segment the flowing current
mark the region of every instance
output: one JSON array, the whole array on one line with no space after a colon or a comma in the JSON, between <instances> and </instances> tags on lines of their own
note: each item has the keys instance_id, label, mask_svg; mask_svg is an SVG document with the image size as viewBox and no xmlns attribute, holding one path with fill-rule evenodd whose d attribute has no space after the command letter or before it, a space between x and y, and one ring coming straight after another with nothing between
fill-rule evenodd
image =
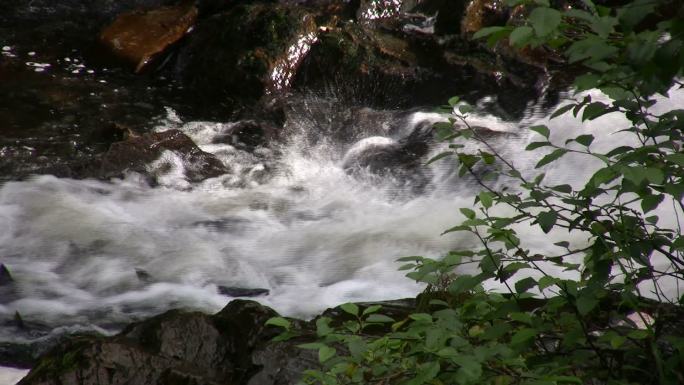
<instances>
[{"instance_id":1,"label":"flowing current","mask_svg":"<svg viewBox=\"0 0 684 385\"><path fill-rule=\"evenodd\" d=\"M156 131L177 128L189 135L203 150L214 154L231 169L231 173L193 185L183 177L184 161L170 151L148 167L160 184L152 188L139 174L110 182L38 176L24 182L7 182L0 187L0 261L7 266L15 281L19 297L0 305L0 319L9 320L18 312L25 320L46 325L56 333L93 329L105 333L117 331L122 324L178 307L215 313L233 298L219 293L219 286L268 289L271 294L256 299L288 316L310 317L325 308L345 302L390 299L414 296L423 288L397 271L396 258L412 255L438 257L451 249L475 247L478 242L459 233L439 234L460 221L459 207L471 207L478 190L472 180L458 178L452 160L442 160L426 167L424 161L444 150L445 144L430 142L429 154L403 172L374 173L366 166L350 172L348 165L372 149L386 150L405 144L408 137L444 118L434 113L381 111L347 108L311 98L286 124L287 137L277 144L249 151L214 142L232 123L184 122L172 112L159 121ZM615 132L627 125L626 119L614 113L583 125L569 114L549 121L531 108L528 117L519 122L506 122L489 115L472 114L469 124L492 129L492 145L521 169L530 173L543 151L523 152L527 143L540 139L526 127L538 124L549 124L556 142L588 132L598 137L592 148L601 151L628 140ZM587 159L568 155L547 169L547 182L576 184L599 166ZM587 241L585 235L556 231L544 235L537 226L518 228L525 246L542 253L559 252L552 244L565 239L578 246ZM684 92L678 91L655 107L666 111L684 103ZM0 328L0 342L32 338ZM663 225L675 226L675 218L670 207L662 209Z\"/></svg>"}]
</instances>

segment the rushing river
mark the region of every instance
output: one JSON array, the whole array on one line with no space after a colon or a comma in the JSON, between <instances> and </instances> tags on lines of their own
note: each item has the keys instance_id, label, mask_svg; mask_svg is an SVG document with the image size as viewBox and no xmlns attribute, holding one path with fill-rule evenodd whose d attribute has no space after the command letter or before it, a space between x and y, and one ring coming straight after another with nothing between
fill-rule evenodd
<instances>
[{"instance_id":1,"label":"rushing river","mask_svg":"<svg viewBox=\"0 0 684 385\"><path fill-rule=\"evenodd\" d=\"M158 123L157 131L180 128L204 150L217 155L232 172L194 185L183 178L183 160L169 152L149 167L160 183L153 188L138 174L110 182L62 179L47 175L20 182L8 182L0 186L0 261L8 267L17 285L18 299L0 305L0 317L9 321L18 311L24 320L46 325L56 333L91 330L107 333L117 331L122 324L178 307L215 313L233 298L219 293L218 286L268 289L270 294L257 299L286 315L307 317L342 302L390 299L416 295L422 287L399 273L396 258L411 255L438 257L450 249L476 247L476 241L456 232L440 237L441 231L461 221L458 207L471 207L477 190L473 182L457 177L451 160L442 160L430 166L418 165L408 173L373 174L363 169L348 173L349 160L368 148L395 145L416 131L444 118L434 113L385 111L340 106L333 100L311 98L302 99L300 111L286 122L287 137L272 147L246 151L214 141L231 123L182 121L171 109ZM556 142L589 131L598 137L592 148L603 151L629 139L613 133L626 125L625 118L612 113L582 126L570 114L550 121L531 106L526 118L518 122L506 122L489 115L471 114L470 123L500 132L492 136L495 147L519 168L531 173L541 153L522 151L530 141L539 140L526 127L537 124L549 124ZM598 165L583 158L567 156L547 170L547 182L578 183ZM552 243L565 239L581 246L587 236L557 231L544 235L537 226L518 228L526 247L543 252L557 252ZM45 335L18 335L11 329L0 329L0 341L22 342ZM684 104L684 92L678 91L654 108L667 109ZM662 208L663 225L675 225L675 216L671 208ZM340 125L334 120L345 115L344 136L334 135ZM444 150L444 144L431 143L431 156Z\"/></svg>"}]
</instances>

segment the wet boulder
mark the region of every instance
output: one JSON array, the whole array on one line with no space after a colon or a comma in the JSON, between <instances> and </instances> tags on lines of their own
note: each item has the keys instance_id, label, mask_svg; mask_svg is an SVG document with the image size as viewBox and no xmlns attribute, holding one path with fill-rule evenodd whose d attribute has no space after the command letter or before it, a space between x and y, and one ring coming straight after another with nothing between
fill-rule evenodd
<instances>
[{"instance_id":1,"label":"wet boulder","mask_svg":"<svg viewBox=\"0 0 684 385\"><path fill-rule=\"evenodd\" d=\"M149 10L136 10L119 15L110 25L103 29L99 37L101 44L115 56L132 67L136 72L140 72L147 67L154 58L159 56L171 46L180 40L193 26L197 18L198 12L197 8L191 5L180 5L156 8Z\"/></svg>"},{"instance_id":2,"label":"wet boulder","mask_svg":"<svg viewBox=\"0 0 684 385\"><path fill-rule=\"evenodd\" d=\"M294 89L327 91L334 88L336 98L379 108L414 107L418 105L439 105L458 92L464 99L473 102L487 95L516 94L512 99L521 102L513 108L517 110L524 109L526 103L538 95L532 84L521 82L512 83L506 76L508 72L500 66L496 55L455 35L446 40L433 35L407 33L402 30L379 28L371 28L355 23L346 23L319 35L320 42L313 46L303 63L293 83Z\"/></svg>"},{"instance_id":3,"label":"wet boulder","mask_svg":"<svg viewBox=\"0 0 684 385\"><path fill-rule=\"evenodd\" d=\"M344 23L338 27L327 31L319 36L319 43L314 45L304 61L293 83L294 89L335 90L336 97L375 107L397 106L397 98L402 98L411 87L415 91L411 97L416 98L421 91L419 85L425 85L427 78L433 75L425 66L418 65L419 60L425 59L408 40L382 29L367 28L355 23Z\"/></svg>"},{"instance_id":4,"label":"wet boulder","mask_svg":"<svg viewBox=\"0 0 684 385\"><path fill-rule=\"evenodd\" d=\"M428 176L421 160L426 156L430 149L431 133L424 133L418 130L405 138L397 140L385 137L372 137L361 140L353 145L347 152L343 158L342 165L346 172L357 177L376 179L412 186L414 192L419 193L428 182Z\"/></svg>"},{"instance_id":5,"label":"wet boulder","mask_svg":"<svg viewBox=\"0 0 684 385\"><path fill-rule=\"evenodd\" d=\"M305 8L293 5L254 2L234 6L225 12L214 15L200 22L180 52L176 64L176 75L194 97L207 101L211 109L230 111L237 107L250 106L267 94L277 94L289 90L293 76L312 44L316 43L317 29L314 15Z\"/></svg>"},{"instance_id":6,"label":"wet boulder","mask_svg":"<svg viewBox=\"0 0 684 385\"><path fill-rule=\"evenodd\" d=\"M274 124L268 121L254 120L242 120L237 122L227 124L227 129L218 135L213 139L213 143L225 143L242 149L251 150L268 143L277 137L278 131Z\"/></svg>"},{"instance_id":7,"label":"wet boulder","mask_svg":"<svg viewBox=\"0 0 684 385\"><path fill-rule=\"evenodd\" d=\"M100 174L102 178L118 177L127 171L132 171L147 175L150 164L160 158L165 151L170 151L182 158L185 168L185 177L192 182L197 182L205 179L219 176L228 172L228 168L217 158L212 154L202 151L187 135L177 130L170 130L162 132L156 132L130 137L124 141L113 143L107 153L103 156Z\"/></svg>"}]
</instances>

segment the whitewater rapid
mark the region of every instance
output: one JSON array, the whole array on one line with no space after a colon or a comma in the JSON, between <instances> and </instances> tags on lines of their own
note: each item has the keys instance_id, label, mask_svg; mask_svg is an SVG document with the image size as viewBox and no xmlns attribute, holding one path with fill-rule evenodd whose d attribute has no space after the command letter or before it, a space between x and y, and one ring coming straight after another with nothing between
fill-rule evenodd
<instances>
[{"instance_id":1,"label":"whitewater rapid","mask_svg":"<svg viewBox=\"0 0 684 385\"><path fill-rule=\"evenodd\" d=\"M381 300L414 296L423 288L397 271L396 258L412 255L438 257L453 249L476 248L477 242L461 233L439 234L460 221L459 207L471 207L478 190L473 182L458 178L450 159L420 168L429 182L417 191L411 180L349 173L342 167L361 142L389 144L399 141L417 128L445 118L430 112L409 113L358 109L350 114L348 140L339 140L329 136L331 121L320 117L334 114L304 112L287 122L288 138L273 147L246 151L212 140L232 123L185 122L172 111L158 122L156 130L181 129L204 150L213 153L232 170L229 174L194 184L183 178L183 160L170 152L148 167L160 184L151 188L145 178L135 174L109 182L38 176L26 181L5 183L0 188L0 262L6 265L16 281L20 298L0 306L0 318L8 320L18 311L25 320L45 324L62 332L84 329L105 333L115 332L122 324L175 308L217 312L233 298L219 294L218 286L269 289L270 295L256 299L287 316L309 317L324 309L344 302ZM469 123L505 133L494 138L493 145L525 173L534 174L533 166L544 151L524 152L526 144L541 139L526 127L547 123L556 142L588 132L598 137L592 148L603 151L629 139L615 132L627 125L625 118L613 113L582 125L569 114L550 121L531 106L529 115L520 122L506 122L490 115L472 113ZM545 235L536 225L517 228L526 247L541 253L559 252L552 243L565 240L577 246L586 243L586 235L555 231ZM577 184L600 164L570 154L547 168L546 182ZM678 91L655 107L664 110L684 103L684 92ZM26 337L0 330L0 341L16 341ZM670 207L660 213L664 225L675 225ZM442 151L446 145L434 143L427 158Z\"/></svg>"}]
</instances>

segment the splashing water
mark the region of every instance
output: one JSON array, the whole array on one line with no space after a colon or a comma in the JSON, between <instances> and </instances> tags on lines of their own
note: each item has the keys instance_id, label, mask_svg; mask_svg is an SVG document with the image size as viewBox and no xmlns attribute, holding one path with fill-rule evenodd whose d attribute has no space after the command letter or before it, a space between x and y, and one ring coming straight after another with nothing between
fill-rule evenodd
<instances>
[{"instance_id":1,"label":"splashing water","mask_svg":"<svg viewBox=\"0 0 684 385\"><path fill-rule=\"evenodd\" d=\"M444 118L437 114L363 110L351 112L345 140L331 134L331 120L314 119L312 114L290 118L285 128L289 135L282 143L248 152L226 144L214 143L214 138L228 129L231 123L183 122L171 113L156 130L180 128L204 150L213 153L233 171L194 185L183 178L183 159L170 152L149 167L166 170L159 178L160 186L151 188L137 174L109 183L41 176L22 182L8 182L0 187L0 256L11 271L18 287L19 299L0 305L0 318L11 319L17 310L25 319L53 326L92 325L99 331L116 330L121 324L177 307L216 312L232 298L218 294L218 285L268 288L271 294L258 300L288 316L310 316L328 307L349 301L376 300L413 296L423 288L397 272L396 258L409 255L437 257L451 249L476 247L476 241L458 233L438 235L461 220L458 207L471 207L477 191L473 183L457 178L451 161L441 161L432 166L414 168L428 182L416 190L412 179L346 172L343 165L367 146L395 146L420 127ZM582 126L569 115L551 121L535 113L519 123L503 122L491 116L473 114L470 122L501 133L493 137L493 146L528 174L541 154L521 151L531 141L537 140L525 127L548 123L556 141L590 131L598 137L594 145L599 151L624 139L613 133L626 125L625 118L612 113ZM547 169L546 181L576 184L598 166L586 159L567 156ZM587 236L557 231L545 235L537 227L517 228L526 247L542 253L559 251L551 244L563 240L582 245ZM680 91L658 105L665 109L684 101L684 93ZM421 162L444 149L443 144L431 144L430 152ZM666 224L674 224L673 214L660 211ZM0 341L17 339L0 331Z\"/></svg>"}]
</instances>

